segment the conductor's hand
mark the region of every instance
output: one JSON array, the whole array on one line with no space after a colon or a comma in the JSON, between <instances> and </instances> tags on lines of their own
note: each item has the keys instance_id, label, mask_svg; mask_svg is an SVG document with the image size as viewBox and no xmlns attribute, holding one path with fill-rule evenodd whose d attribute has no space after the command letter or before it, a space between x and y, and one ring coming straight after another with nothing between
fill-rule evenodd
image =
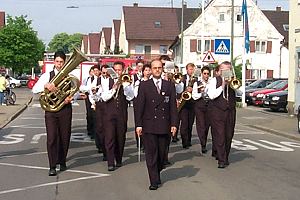
<instances>
[{"instance_id":1,"label":"conductor's hand","mask_svg":"<svg viewBox=\"0 0 300 200\"><path fill-rule=\"evenodd\" d=\"M44 88L49 90L51 92L56 92L57 90L57 88L56 88L54 83L49 83L45 84Z\"/></svg>"},{"instance_id":2,"label":"conductor's hand","mask_svg":"<svg viewBox=\"0 0 300 200\"><path fill-rule=\"evenodd\" d=\"M69 96L65 98L64 103L65 104L70 104L73 99L73 97L71 96Z\"/></svg>"},{"instance_id":3,"label":"conductor's hand","mask_svg":"<svg viewBox=\"0 0 300 200\"><path fill-rule=\"evenodd\" d=\"M174 137L176 133L177 129L175 126L172 126L171 129L172 136Z\"/></svg>"},{"instance_id":4,"label":"conductor's hand","mask_svg":"<svg viewBox=\"0 0 300 200\"><path fill-rule=\"evenodd\" d=\"M136 127L136 132L139 137L142 135L142 127Z\"/></svg>"}]
</instances>

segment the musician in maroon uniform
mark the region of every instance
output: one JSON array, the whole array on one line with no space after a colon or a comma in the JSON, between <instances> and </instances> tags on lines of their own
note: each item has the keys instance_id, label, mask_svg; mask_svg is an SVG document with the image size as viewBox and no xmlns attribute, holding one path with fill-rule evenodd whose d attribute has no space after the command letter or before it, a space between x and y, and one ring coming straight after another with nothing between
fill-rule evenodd
<instances>
[{"instance_id":1,"label":"musician in maroon uniform","mask_svg":"<svg viewBox=\"0 0 300 200\"><path fill-rule=\"evenodd\" d=\"M191 97L191 99L186 101L179 112L180 126L180 133L182 141L182 147L186 149L187 149L191 146L192 130L195 117L194 106L194 101ZM184 91L186 91L192 94L193 86L195 81L196 83L197 79L197 78L193 77L193 76L195 69L195 65L192 63L186 64L186 68L187 74L183 76L182 81L182 82L184 86Z\"/></svg>"},{"instance_id":2,"label":"musician in maroon uniform","mask_svg":"<svg viewBox=\"0 0 300 200\"><path fill-rule=\"evenodd\" d=\"M45 111L45 120L47 136L47 149L50 168L49 171L49 176L57 176L56 168L56 164L60 165L60 171L65 171L67 168L66 163L66 159L68 151L70 141L71 133L72 109L71 102L74 97L68 96L64 101L65 106L60 110L56 112L51 112ZM64 65L66 59L66 55L63 52L59 51L54 54L54 69L49 73L44 73L37 82L34 86L32 90L33 93L39 93L44 91L44 89L48 89L51 92L57 91L58 89L55 84L50 82L59 72Z\"/></svg>"},{"instance_id":3,"label":"musician in maroon uniform","mask_svg":"<svg viewBox=\"0 0 300 200\"><path fill-rule=\"evenodd\" d=\"M145 149L146 163L150 180L149 190L156 190L161 183L160 173L164 166L166 150L169 142L171 133L175 135L178 115L176 107L176 95L175 86L172 82L161 79L161 76L163 68L161 60L153 60L151 63L152 74L153 78L149 80L140 83L138 95L136 112L137 116L136 123L136 131L138 135L143 135Z\"/></svg>"},{"instance_id":4,"label":"musician in maroon uniform","mask_svg":"<svg viewBox=\"0 0 300 200\"><path fill-rule=\"evenodd\" d=\"M127 129L128 111L127 112L128 105L128 101L131 101L134 97L134 93L132 84L121 83L121 76L124 75L125 70L125 66L123 62L115 62L113 67L119 78L114 80L115 79L110 78L105 82L101 82L102 88L103 91L101 95L101 99L105 102L103 113L103 122L104 140L107 159L108 165L108 171L114 171L118 167L122 167L122 159L123 155Z\"/></svg>"},{"instance_id":5,"label":"musician in maroon uniform","mask_svg":"<svg viewBox=\"0 0 300 200\"><path fill-rule=\"evenodd\" d=\"M209 130L209 125L208 110L209 98L207 94L207 87L209 79L210 71L209 67L205 66L201 68L201 75L200 79L196 82L194 84L192 94L192 98L194 99L195 103L194 107L196 119L196 127L198 136L200 141L202 154L203 153L207 153L207 148L206 148L208 132Z\"/></svg>"},{"instance_id":6,"label":"musician in maroon uniform","mask_svg":"<svg viewBox=\"0 0 300 200\"><path fill-rule=\"evenodd\" d=\"M217 66L215 70L216 77L212 79L208 85L208 90L207 92L210 99L212 99L209 104L208 111L213 137L213 141L217 150L218 168L224 168L230 164L228 159L231 147L232 138L233 138L236 119L236 98L235 91L229 86L229 82L232 77L226 77L228 72L232 72L232 66L230 62L226 61Z\"/></svg>"}]
</instances>

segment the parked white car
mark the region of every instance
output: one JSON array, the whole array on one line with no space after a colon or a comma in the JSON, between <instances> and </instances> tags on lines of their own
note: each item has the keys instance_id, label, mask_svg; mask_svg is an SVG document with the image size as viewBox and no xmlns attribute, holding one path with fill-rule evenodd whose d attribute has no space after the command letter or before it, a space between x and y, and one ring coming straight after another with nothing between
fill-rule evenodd
<instances>
[{"instance_id":1,"label":"parked white car","mask_svg":"<svg viewBox=\"0 0 300 200\"><path fill-rule=\"evenodd\" d=\"M21 87L21 81L16 79L12 77L9 78L10 80L9 79L10 83L10 87L13 88L17 87Z\"/></svg>"}]
</instances>

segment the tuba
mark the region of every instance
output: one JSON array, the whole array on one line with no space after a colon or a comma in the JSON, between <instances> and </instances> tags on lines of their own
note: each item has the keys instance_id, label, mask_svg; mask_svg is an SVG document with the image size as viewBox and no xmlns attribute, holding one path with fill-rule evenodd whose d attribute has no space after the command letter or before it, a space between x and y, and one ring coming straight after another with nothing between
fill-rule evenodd
<instances>
[{"instance_id":1,"label":"tuba","mask_svg":"<svg viewBox=\"0 0 300 200\"><path fill-rule=\"evenodd\" d=\"M69 96L72 96L79 90L80 82L75 76L67 75L72 71L82 62L88 60L86 56L78 49L74 47L74 51L72 55L59 72L50 82L50 83L54 83L58 90L55 92L51 92L47 89L44 90L41 94L39 99L41 107L46 111L51 112L57 112L62 109L65 104L64 103L65 98Z\"/></svg>"}]
</instances>

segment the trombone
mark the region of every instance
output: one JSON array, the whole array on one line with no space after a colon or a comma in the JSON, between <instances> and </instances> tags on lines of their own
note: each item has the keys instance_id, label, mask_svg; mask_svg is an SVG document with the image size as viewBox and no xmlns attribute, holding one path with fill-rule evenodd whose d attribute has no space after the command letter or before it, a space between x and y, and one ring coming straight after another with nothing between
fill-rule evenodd
<instances>
[{"instance_id":1,"label":"trombone","mask_svg":"<svg viewBox=\"0 0 300 200\"><path fill-rule=\"evenodd\" d=\"M132 79L130 75L128 73L128 67L125 71L124 69L121 75L118 79L117 81L118 87L116 92L113 97L115 99L117 99L121 86L124 86L125 87L131 84L132 83Z\"/></svg>"}]
</instances>

